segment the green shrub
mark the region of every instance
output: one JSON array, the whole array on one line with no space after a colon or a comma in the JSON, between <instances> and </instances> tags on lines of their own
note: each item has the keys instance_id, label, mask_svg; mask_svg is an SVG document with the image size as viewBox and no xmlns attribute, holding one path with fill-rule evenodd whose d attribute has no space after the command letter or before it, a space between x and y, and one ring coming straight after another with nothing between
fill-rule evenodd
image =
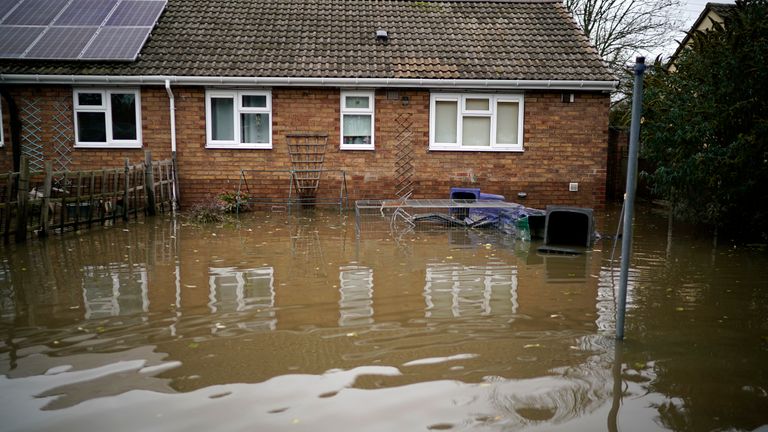
<instances>
[{"instance_id":1,"label":"green shrub","mask_svg":"<svg viewBox=\"0 0 768 432\"><path fill-rule=\"evenodd\" d=\"M248 200L249 198L248 194L242 192L226 191L221 191L216 198L216 204L223 212L227 213L244 212L249 210Z\"/></svg>"}]
</instances>

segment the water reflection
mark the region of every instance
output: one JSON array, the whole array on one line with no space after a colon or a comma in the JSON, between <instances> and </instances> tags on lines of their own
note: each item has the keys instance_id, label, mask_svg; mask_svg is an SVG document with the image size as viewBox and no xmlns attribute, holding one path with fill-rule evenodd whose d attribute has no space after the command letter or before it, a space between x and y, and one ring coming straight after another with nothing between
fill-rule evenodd
<instances>
[{"instance_id":1,"label":"water reflection","mask_svg":"<svg viewBox=\"0 0 768 432\"><path fill-rule=\"evenodd\" d=\"M221 429L308 430L477 429L584 430L671 429L675 430L752 429L760 426L759 408L767 401L768 378L761 367L768 362L765 316L768 312L768 258L748 251L718 250L713 265L711 245L680 237L685 231L676 229L670 246L666 229L656 232L654 215L643 218L630 275L628 342L620 347L612 342L618 273L611 268L608 241L579 257L548 256L489 231L411 232L395 241L386 233L355 238L353 224L341 217L317 214L297 218L264 213L241 219L240 224L200 228L166 220L75 235L3 250L0 271L0 411L7 429L99 429L111 419L125 418L133 430L153 426L174 431L192 424ZM167 417L157 420L159 406Z\"/></svg>"},{"instance_id":2,"label":"water reflection","mask_svg":"<svg viewBox=\"0 0 768 432\"><path fill-rule=\"evenodd\" d=\"M340 285L339 288L340 295L339 306L339 311L340 315L338 323L340 327L363 325L372 324L374 312L373 305L373 270L363 266L349 265L340 267L339 272Z\"/></svg>"},{"instance_id":3,"label":"water reflection","mask_svg":"<svg viewBox=\"0 0 768 432\"><path fill-rule=\"evenodd\" d=\"M82 269L84 314L85 319L91 319L122 315L127 315L149 311L149 305L147 275L146 269L142 267L132 267L121 264L112 264L105 266L86 266Z\"/></svg>"},{"instance_id":4,"label":"water reflection","mask_svg":"<svg viewBox=\"0 0 768 432\"><path fill-rule=\"evenodd\" d=\"M426 270L426 283L424 289L424 294L426 306L425 317L429 318L433 317L438 318L480 315L490 315L494 310L498 313L517 313L517 269L512 266L503 265L487 266L465 266L458 264L428 264Z\"/></svg>"}]
</instances>

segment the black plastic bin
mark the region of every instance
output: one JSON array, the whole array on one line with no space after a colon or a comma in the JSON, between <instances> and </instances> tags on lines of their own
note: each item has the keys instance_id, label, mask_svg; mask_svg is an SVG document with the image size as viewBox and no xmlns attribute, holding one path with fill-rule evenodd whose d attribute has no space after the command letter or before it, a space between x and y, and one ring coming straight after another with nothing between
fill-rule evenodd
<instances>
[{"instance_id":1,"label":"black plastic bin","mask_svg":"<svg viewBox=\"0 0 768 432\"><path fill-rule=\"evenodd\" d=\"M571 246L588 248L592 246L594 238L594 218L592 209L584 208L557 206L548 206L546 212L544 244L548 246Z\"/></svg>"}]
</instances>

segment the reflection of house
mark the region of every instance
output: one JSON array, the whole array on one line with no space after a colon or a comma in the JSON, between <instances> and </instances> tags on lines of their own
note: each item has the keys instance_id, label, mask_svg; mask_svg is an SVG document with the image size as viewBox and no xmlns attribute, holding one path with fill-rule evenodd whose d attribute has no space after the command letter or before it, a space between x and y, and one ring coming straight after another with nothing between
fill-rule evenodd
<instances>
[{"instance_id":1,"label":"reflection of house","mask_svg":"<svg viewBox=\"0 0 768 432\"><path fill-rule=\"evenodd\" d=\"M683 50L690 46L692 34L696 32L704 32L712 28L715 23L723 24L724 20L735 8L735 4L713 3L707 3L705 7L684 38L680 43L677 49L670 59L667 66L668 70L672 72L676 70L675 62Z\"/></svg>"},{"instance_id":2,"label":"reflection of house","mask_svg":"<svg viewBox=\"0 0 768 432\"><path fill-rule=\"evenodd\" d=\"M273 267L243 269L227 268L209 268L209 296L210 300L209 307L212 313L223 312L239 312L250 311L248 317L245 321L248 328L265 328L273 330L276 326L275 313L273 309L275 302Z\"/></svg>"},{"instance_id":3,"label":"reflection of house","mask_svg":"<svg viewBox=\"0 0 768 432\"><path fill-rule=\"evenodd\" d=\"M456 264L428 264L426 268L426 283L424 289L424 294L426 305L425 317L430 318L441 318L497 314L504 313L516 313L518 308L517 297L517 270L515 266L502 265L468 266Z\"/></svg>"},{"instance_id":4,"label":"reflection of house","mask_svg":"<svg viewBox=\"0 0 768 432\"><path fill-rule=\"evenodd\" d=\"M117 264L105 266L88 266L83 269L83 296L85 308L85 318L90 319L147 312L149 311L147 276L147 271L144 267L136 268L126 265Z\"/></svg>"},{"instance_id":5,"label":"reflection of house","mask_svg":"<svg viewBox=\"0 0 768 432\"><path fill-rule=\"evenodd\" d=\"M365 325L373 323L373 270L367 267L359 266L342 266L339 271L340 285L339 316L339 326Z\"/></svg>"}]
</instances>

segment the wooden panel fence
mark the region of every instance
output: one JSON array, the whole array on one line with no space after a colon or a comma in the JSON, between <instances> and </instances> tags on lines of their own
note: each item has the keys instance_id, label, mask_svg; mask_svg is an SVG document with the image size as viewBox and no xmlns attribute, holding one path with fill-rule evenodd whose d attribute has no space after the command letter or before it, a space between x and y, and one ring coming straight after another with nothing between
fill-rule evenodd
<instances>
[{"instance_id":1,"label":"wooden panel fence","mask_svg":"<svg viewBox=\"0 0 768 432\"><path fill-rule=\"evenodd\" d=\"M32 232L44 237L52 232L63 232L68 229L77 230L103 224L113 223L117 218L127 222L130 217L137 218L141 215L154 215L158 209L162 212L173 210L174 204L175 176L172 160L152 161L148 150L144 162L132 164L126 159L122 167L75 171L54 171L50 162L45 163L45 170L41 172L30 172L28 160L22 155L21 171L0 174L0 234L6 243L12 235L18 242L24 241Z\"/></svg>"}]
</instances>

